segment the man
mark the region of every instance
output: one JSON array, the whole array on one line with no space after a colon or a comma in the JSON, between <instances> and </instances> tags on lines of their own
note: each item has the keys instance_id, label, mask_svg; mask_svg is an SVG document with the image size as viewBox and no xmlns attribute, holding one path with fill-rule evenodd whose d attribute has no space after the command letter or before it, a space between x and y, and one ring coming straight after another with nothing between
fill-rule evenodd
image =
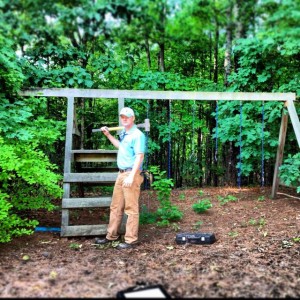
<instances>
[{"instance_id":1,"label":"man","mask_svg":"<svg viewBox=\"0 0 300 300\"><path fill-rule=\"evenodd\" d=\"M125 243L121 243L116 247L119 249L125 249L132 248L138 241L139 215L139 205L140 187L143 182L143 177L141 174L145 148L145 136L137 127L134 122L135 120L135 115L132 109L128 107L124 107L120 112L121 123L124 127L120 135L120 141L111 135L107 127L102 127L101 130L115 147L118 148L117 163L119 170L118 176L116 180L112 197L112 201L110 207L110 216L106 238L102 239L96 238L95 243L98 244L105 244L119 239L118 230L121 224L123 213L127 215L127 219L125 235Z\"/></svg>"}]
</instances>

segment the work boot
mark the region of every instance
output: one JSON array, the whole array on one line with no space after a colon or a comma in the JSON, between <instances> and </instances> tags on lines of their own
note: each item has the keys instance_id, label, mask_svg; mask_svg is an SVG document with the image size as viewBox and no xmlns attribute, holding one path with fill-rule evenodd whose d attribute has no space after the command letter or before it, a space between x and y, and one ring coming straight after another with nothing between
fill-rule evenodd
<instances>
[{"instance_id":1,"label":"work boot","mask_svg":"<svg viewBox=\"0 0 300 300\"><path fill-rule=\"evenodd\" d=\"M113 241L107 239L107 238L102 239L98 238L95 238L95 244L102 245L108 244L109 243Z\"/></svg>"},{"instance_id":2,"label":"work boot","mask_svg":"<svg viewBox=\"0 0 300 300\"><path fill-rule=\"evenodd\" d=\"M125 242L123 243L121 243L115 248L119 250L128 249L132 249L137 243L130 244Z\"/></svg>"}]
</instances>

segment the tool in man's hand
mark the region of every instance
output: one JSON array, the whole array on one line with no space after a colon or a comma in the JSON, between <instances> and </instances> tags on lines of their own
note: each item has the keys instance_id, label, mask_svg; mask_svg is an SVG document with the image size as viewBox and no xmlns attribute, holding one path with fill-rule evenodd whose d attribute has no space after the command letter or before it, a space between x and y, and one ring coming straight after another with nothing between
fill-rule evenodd
<instances>
[{"instance_id":1,"label":"tool in man's hand","mask_svg":"<svg viewBox=\"0 0 300 300\"><path fill-rule=\"evenodd\" d=\"M124 129L124 126L119 126L117 127L107 127L105 128L109 131L115 131ZM92 129L92 132L96 132L103 131L101 129Z\"/></svg>"},{"instance_id":2,"label":"tool in man's hand","mask_svg":"<svg viewBox=\"0 0 300 300\"><path fill-rule=\"evenodd\" d=\"M148 132L150 131L150 121L149 119L145 119L145 122L141 124L137 124L137 127L141 128L145 128L145 131ZM119 126L115 127L106 127L108 131L116 131L124 129L124 126ZM103 130L100 129L92 129L92 132L99 132Z\"/></svg>"}]
</instances>

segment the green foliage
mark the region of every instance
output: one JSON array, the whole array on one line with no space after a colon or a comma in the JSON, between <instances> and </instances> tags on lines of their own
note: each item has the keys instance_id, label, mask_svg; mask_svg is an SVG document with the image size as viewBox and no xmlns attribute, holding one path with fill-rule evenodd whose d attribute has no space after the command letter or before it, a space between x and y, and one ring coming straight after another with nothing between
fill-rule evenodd
<instances>
[{"instance_id":1,"label":"green foliage","mask_svg":"<svg viewBox=\"0 0 300 300\"><path fill-rule=\"evenodd\" d=\"M75 243L71 243L69 246L69 248L74 250L77 251L81 249L82 248L82 244Z\"/></svg>"},{"instance_id":2,"label":"green foliage","mask_svg":"<svg viewBox=\"0 0 300 300\"><path fill-rule=\"evenodd\" d=\"M242 166L242 175L247 176L256 170L261 170L262 150L262 141L269 141L263 143L263 150L264 160L267 161L275 157L275 152L278 142L278 134L281 117L281 111L283 107L283 103L265 102L267 103L255 102L245 102L241 103L237 101L219 101L218 120L218 137L222 143L232 142L238 150L241 142L241 153L238 152L237 159L241 154ZM240 105L242 105L242 117L240 114ZM242 125L242 130L240 134L240 125ZM236 168L240 167L237 163ZM262 122L262 118L264 118L264 123Z\"/></svg>"},{"instance_id":3,"label":"green foliage","mask_svg":"<svg viewBox=\"0 0 300 300\"><path fill-rule=\"evenodd\" d=\"M238 237L239 233L238 235L238 232L234 231L232 231L228 233L228 237L229 236L233 238Z\"/></svg>"},{"instance_id":4,"label":"green foliage","mask_svg":"<svg viewBox=\"0 0 300 300\"><path fill-rule=\"evenodd\" d=\"M156 217L157 226L168 226L172 222L180 220L184 214L178 209L178 207L172 204L170 198L171 192L173 185L173 180L165 177L166 171L160 171L159 166L150 166L149 171L153 174L154 180L152 184L152 188L157 192L157 198L160 204L156 212L154 213L147 213L142 216L142 222L153 222Z\"/></svg>"},{"instance_id":5,"label":"green foliage","mask_svg":"<svg viewBox=\"0 0 300 300\"><path fill-rule=\"evenodd\" d=\"M154 182L152 183L152 187L156 192L157 190L157 198L160 203L169 202L171 194L172 189L173 185L174 187L173 180L169 178L166 178L166 171L161 171L159 167L157 166L150 166L149 168L149 172L153 174Z\"/></svg>"},{"instance_id":6,"label":"green foliage","mask_svg":"<svg viewBox=\"0 0 300 300\"><path fill-rule=\"evenodd\" d=\"M224 205L230 202L234 202L238 200L237 199L236 197L231 195L228 195L224 197L222 196L217 196L218 200L220 204L220 205Z\"/></svg>"},{"instance_id":7,"label":"green foliage","mask_svg":"<svg viewBox=\"0 0 300 300\"><path fill-rule=\"evenodd\" d=\"M156 212L152 212L148 211L147 207L144 204L141 209L139 220L139 223L142 224L152 224L156 222L157 220L157 214Z\"/></svg>"},{"instance_id":8,"label":"green foliage","mask_svg":"<svg viewBox=\"0 0 300 300\"><path fill-rule=\"evenodd\" d=\"M195 230L199 230L202 225L203 225L203 221L200 220L198 221L197 222L193 224L193 229Z\"/></svg>"},{"instance_id":9,"label":"green foliage","mask_svg":"<svg viewBox=\"0 0 300 300\"><path fill-rule=\"evenodd\" d=\"M182 201L186 200L184 199L186 198L184 193L182 193L179 195L179 199Z\"/></svg>"},{"instance_id":10,"label":"green foliage","mask_svg":"<svg viewBox=\"0 0 300 300\"><path fill-rule=\"evenodd\" d=\"M279 171L279 176L283 182L287 185L295 187L297 187L297 193L300 193L300 153L298 153L294 155L289 154L287 159L285 159L283 164L280 166Z\"/></svg>"},{"instance_id":11,"label":"green foliage","mask_svg":"<svg viewBox=\"0 0 300 300\"><path fill-rule=\"evenodd\" d=\"M52 203L52 199L58 198L62 196L62 190L58 183L62 177L54 172L56 167L49 162L48 158L31 143L6 143L3 138L0 138L0 167L1 171L0 176L1 187L0 191L1 201L1 211L0 215L2 220L0 227L0 231L1 235L0 242L5 242L10 241L12 237L19 236L25 234L31 234L33 229L39 222L31 220L27 217L23 218L27 211L41 209L53 210L55 207Z\"/></svg>"},{"instance_id":12,"label":"green foliage","mask_svg":"<svg viewBox=\"0 0 300 300\"><path fill-rule=\"evenodd\" d=\"M0 80L1 92L11 96L17 92L20 88L22 84L25 77L22 73L21 67L17 61L15 52L13 48L13 43L11 40L7 39L2 35L0 33Z\"/></svg>"},{"instance_id":13,"label":"green foliage","mask_svg":"<svg viewBox=\"0 0 300 300\"><path fill-rule=\"evenodd\" d=\"M213 206L210 200L211 199L201 199L203 200L198 200L198 202L193 204L192 207L193 210L197 213L201 213L205 212Z\"/></svg>"},{"instance_id":14,"label":"green foliage","mask_svg":"<svg viewBox=\"0 0 300 300\"><path fill-rule=\"evenodd\" d=\"M257 226L262 227L266 225L266 221L265 218L262 217L258 219L251 218L248 222L249 225L253 226Z\"/></svg>"}]
</instances>

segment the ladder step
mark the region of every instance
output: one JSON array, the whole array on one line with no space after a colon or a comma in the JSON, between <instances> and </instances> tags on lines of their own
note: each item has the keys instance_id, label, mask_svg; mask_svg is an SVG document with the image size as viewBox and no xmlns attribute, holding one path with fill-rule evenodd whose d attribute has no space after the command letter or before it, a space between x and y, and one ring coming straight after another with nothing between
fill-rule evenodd
<instances>
[{"instance_id":1,"label":"ladder step","mask_svg":"<svg viewBox=\"0 0 300 300\"><path fill-rule=\"evenodd\" d=\"M70 236L92 236L105 235L107 232L107 224L100 224L98 225L81 225L65 226L61 226L61 236L65 237Z\"/></svg>"},{"instance_id":2,"label":"ladder step","mask_svg":"<svg viewBox=\"0 0 300 300\"><path fill-rule=\"evenodd\" d=\"M111 203L111 197L99 197L97 198L63 198L62 201L62 208L84 208L103 207L109 207Z\"/></svg>"},{"instance_id":3,"label":"ladder step","mask_svg":"<svg viewBox=\"0 0 300 300\"><path fill-rule=\"evenodd\" d=\"M74 154L74 160L77 162L116 162L117 158L117 150L86 150L80 149L82 150L71 150L71 154Z\"/></svg>"},{"instance_id":4,"label":"ladder step","mask_svg":"<svg viewBox=\"0 0 300 300\"><path fill-rule=\"evenodd\" d=\"M101 183L102 182L111 183L115 182L117 177L118 173L111 173L105 172L107 173L64 173L64 182L70 183L72 182L76 183L77 182L97 182Z\"/></svg>"},{"instance_id":5,"label":"ladder step","mask_svg":"<svg viewBox=\"0 0 300 300\"><path fill-rule=\"evenodd\" d=\"M94 150L96 149L77 149L69 151L74 154L117 154L118 152L118 150L112 150L100 149Z\"/></svg>"},{"instance_id":6,"label":"ladder step","mask_svg":"<svg viewBox=\"0 0 300 300\"><path fill-rule=\"evenodd\" d=\"M79 166L81 167L77 169L76 172L81 173L96 173L94 172L102 173L111 172L118 172L118 168L116 167L85 167Z\"/></svg>"}]
</instances>

